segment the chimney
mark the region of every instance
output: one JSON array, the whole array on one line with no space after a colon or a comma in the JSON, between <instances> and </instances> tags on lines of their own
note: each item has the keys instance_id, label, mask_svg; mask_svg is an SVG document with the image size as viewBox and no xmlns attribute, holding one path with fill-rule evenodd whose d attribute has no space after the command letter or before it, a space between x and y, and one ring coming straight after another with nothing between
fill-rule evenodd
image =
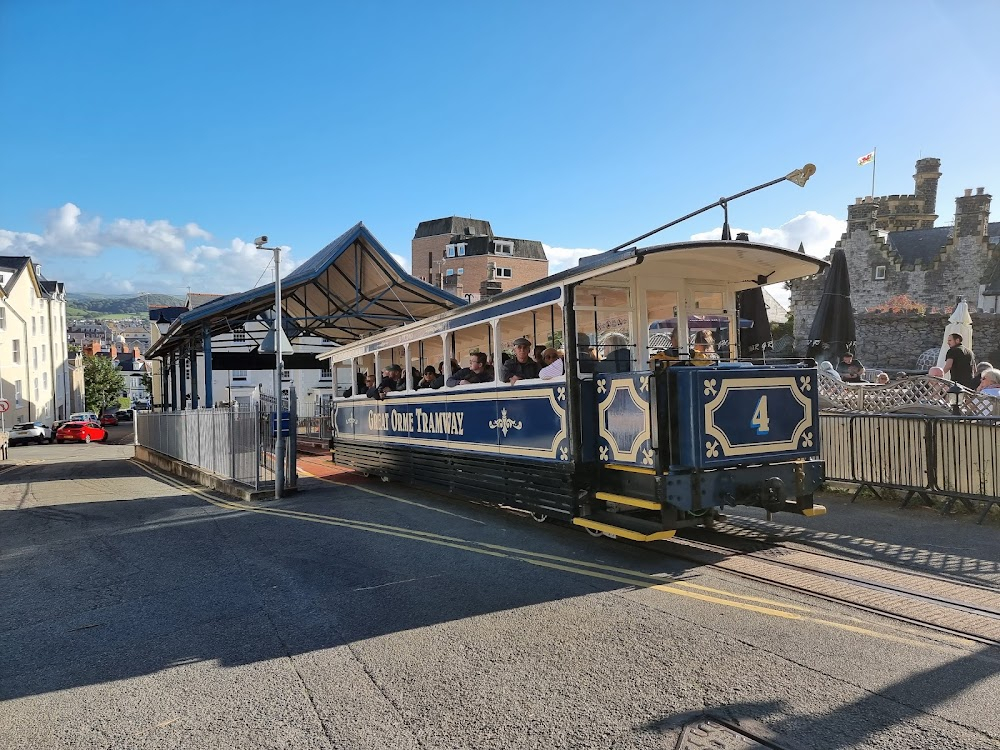
<instances>
[{"instance_id":1,"label":"chimney","mask_svg":"<svg viewBox=\"0 0 1000 750\"><path fill-rule=\"evenodd\" d=\"M956 198L955 231L955 237L983 237L987 235L987 228L990 211L991 195L985 193L985 189L981 187L976 189L976 193L974 196L972 189L965 189L964 195Z\"/></svg>"}]
</instances>

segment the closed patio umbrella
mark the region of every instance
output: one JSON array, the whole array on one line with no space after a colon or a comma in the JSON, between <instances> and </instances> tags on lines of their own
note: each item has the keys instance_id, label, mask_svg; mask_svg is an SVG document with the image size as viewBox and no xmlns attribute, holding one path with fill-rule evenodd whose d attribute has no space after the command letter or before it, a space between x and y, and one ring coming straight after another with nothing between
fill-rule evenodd
<instances>
[{"instance_id":1,"label":"closed patio umbrella","mask_svg":"<svg viewBox=\"0 0 1000 750\"><path fill-rule=\"evenodd\" d=\"M856 344L856 332L853 306L851 300L850 280L845 253L842 248L835 248L831 255L830 267L827 271L822 295L809 333L808 356L838 361L846 351L854 352Z\"/></svg>"},{"instance_id":2,"label":"closed patio umbrella","mask_svg":"<svg viewBox=\"0 0 1000 750\"><path fill-rule=\"evenodd\" d=\"M973 339L972 321L967 301L963 297L956 306L946 326L937 362L937 367L943 367L945 362L948 349L948 337L953 334L960 334L963 339L963 345L973 352L972 337ZM975 369L975 361L972 365Z\"/></svg>"},{"instance_id":3,"label":"closed patio umbrella","mask_svg":"<svg viewBox=\"0 0 1000 750\"><path fill-rule=\"evenodd\" d=\"M767 308L764 300L762 288L758 286L737 293L737 308L741 323L739 333L739 356L745 358L763 358L765 351L773 345ZM751 326L745 328L742 324L743 319L751 321Z\"/></svg>"}]
</instances>

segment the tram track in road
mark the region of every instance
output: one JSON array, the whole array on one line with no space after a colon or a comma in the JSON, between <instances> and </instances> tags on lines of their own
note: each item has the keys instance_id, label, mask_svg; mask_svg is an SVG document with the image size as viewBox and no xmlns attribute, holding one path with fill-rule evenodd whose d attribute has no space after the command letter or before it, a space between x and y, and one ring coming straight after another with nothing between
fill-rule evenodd
<instances>
[{"instance_id":1,"label":"tram track in road","mask_svg":"<svg viewBox=\"0 0 1000 750\"><path fill-rule=\"evenodd\" d=\"M720 530L678 537L658 544L656 549L666 555L694 562L748 579L860 609L876 614L991 646L1000 646L1000 592L984 586L956 582L919 573L841 558L830 554L814 552L777 542L735 536Z\"/></svg>"}]
</instances>

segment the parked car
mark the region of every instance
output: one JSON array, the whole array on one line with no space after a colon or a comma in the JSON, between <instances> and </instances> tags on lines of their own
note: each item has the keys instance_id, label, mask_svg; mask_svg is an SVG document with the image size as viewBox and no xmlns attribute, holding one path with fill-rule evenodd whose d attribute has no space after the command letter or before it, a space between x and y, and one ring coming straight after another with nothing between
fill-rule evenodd
<instances>
[{"instance_id":1,"label":"parked car","mask_svg":"<svg viewBox=\"0 0 1000 750\"><path fill-rule=\"evenodd\" d=\"M68 441L74 441L88 443L95 441L106 442L108 438L108 433L100 424L94 421L71 421L63 424L56 433L55 439L57 443L61 444Z\"/></svg>"},{"instance_id":2,"label":"parked car","mask_svg":"<svg viewBox=\"0 0 1000 750\"><path fill-rule=\"evenodd\" d=\"M118 424L119 420L115 414L106 413L100 417L100 424L103 426L113 426Z\"/></svg>"},{"instance_id":3,"label":"parked car","mask_svg":"<svg viewBox=\"0 0 1000 750\"><path fill-rule=\"evenodd\" d=\"M119 421L131 421L133 418L133 414L131 410L120 410L115 413L115 415Z\"/></svg>"},{"instance_id":4,"label":"parked car","mask_svg":"<svg viewBox=\"0 0 1000 750\"><path fill-rule=\"evenodd\" d=\"M67 421L79 421L86 422L90 421L95 422L99 422L99 416L94 412L88 411L84 412L74 413L70 415Z\"/></svg>"},{"instance_id":5,"label":"parked car","mask_svg":"<svg viewBox=\"0 0 1000 750\"><path fill-rule=\"evenodd\" d=\"M45 442L51 443L53 438L53 433L50 427L39 421L34 422L20 423L13 426L9 435L9 444L14 445L21 443L27 443L34 442L41 445Z\"/></svg>"}]
</instances>

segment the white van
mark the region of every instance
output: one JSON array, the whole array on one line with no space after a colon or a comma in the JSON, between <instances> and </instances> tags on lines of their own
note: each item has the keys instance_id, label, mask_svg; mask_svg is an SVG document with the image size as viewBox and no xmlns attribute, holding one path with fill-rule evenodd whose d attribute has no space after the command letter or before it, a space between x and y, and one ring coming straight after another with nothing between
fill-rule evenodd
<instances>
[{"instance_id":1,"label":"white van","mask_svg":"<svg viewBox=\"0 0 1000 750\"><path fill-rule=\"evenodd\" d=\"M93 412L80 412L71 414L67 421L98 422L101 422L97 414Z\"/></svg>"}]
</instances>

